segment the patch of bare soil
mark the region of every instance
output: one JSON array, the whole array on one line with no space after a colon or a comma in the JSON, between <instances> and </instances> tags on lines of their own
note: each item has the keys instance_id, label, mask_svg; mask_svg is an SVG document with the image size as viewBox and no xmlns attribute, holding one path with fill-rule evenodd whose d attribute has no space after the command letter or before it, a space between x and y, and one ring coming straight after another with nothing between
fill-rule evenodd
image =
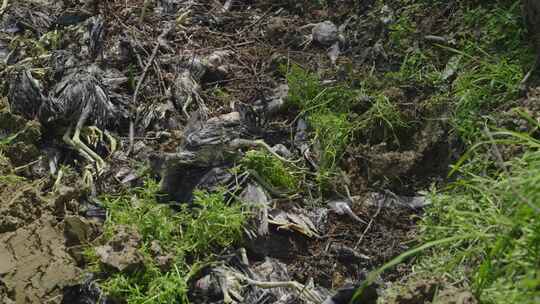
<instances>
[{"instance_id":1,"label":"patch of bare soil","mask_svg":"<svg viewBox=\"0 0 540 304\"><path fill-rule=\"evenodd\" d=\"M414 217L416 213L413 209L394 206L380 206L369 204L369 200L357 198L352 209L361 218L366 219L366 223L360 223L345 215L329 214L327 228L322 238L313 240L307 243L305 250L299 251L288 266L290 271L298 281L305 282L311 278L318 284L327 288L335 289L351 283L363 280L369 271L410 248L408 243L414 238ZM399 271L387 275L385 279L390 280L400 276Z\"/></svg>"},{"instance_id":2,"label":"patch of bare soil","mask_svg":"<svg viewBox=\"0 0 540 304\"><path fill-rule=\"evenodd\" d=\"M40 197L39 188L39 183L17 182L10 182L0 181L0 287L0 299L2 303L61 303L63 288L77 283L82 273L72 256L68 253L63 222L54 215L51 207L46 200Z\"/></svg>"}]
</instances>

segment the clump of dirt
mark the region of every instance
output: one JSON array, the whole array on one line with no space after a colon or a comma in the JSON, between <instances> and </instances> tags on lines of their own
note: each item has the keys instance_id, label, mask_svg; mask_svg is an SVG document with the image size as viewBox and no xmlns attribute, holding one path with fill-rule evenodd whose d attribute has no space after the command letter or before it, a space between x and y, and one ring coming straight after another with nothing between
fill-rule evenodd
<instances>
[{"instance_id":1,"label":"clump of dirt","mask_svg":"<svg viewBox=\"0 0 540 304\"><path fill-rule=\"evenodd\" d=\"M0 233L12 232L38 219L42 216L42 208L45 203L40 196L39 190L39 182L28 183L20 180L18 177L12 176L10 180L0 182L0 195L2 202L0 205Z\"/></svg>"},{"instance_id":2,"label":"clump of dirt","mask_svg":"<svg viewBox=\"0 0 540 304\"><path fill-rule=\"evenodd\" d=\"M425 189L429 184L446 175L452 162L456 160L458 154L461 150L459 142L450 132L450 128L442 123L434 121L428 123L412 137L408 148L396 149L385 142L375 145L359 145L349 148L348 155L345 161L345 166L352 182L352 190L356 193L363 193L371 187L384 188L403 194L413 194L420 189Z\"/></svg>"},{"instance_id":3,"label":"clump of dirt","mask_svg":"<svg viewBox=\"0 0 540 304\"><path fill-rule=\"evenodd\" d=\"M63 288L77 283L82 271L77 267L74 260L68 253L64 244L63 230L56 218L49 213L40 217L37 221L11 232L5 233L0 236L0 271L1 279L7 290L7 297L18 303L42 303L46 301L50 303L60 303L60 295Z\"/></svg>"},{"instance_id":4,"label":"clump of dirt","mask_svg":"<svg viewBox=\"0 0 540 304\"><path fill-rule=\"evenodd\" d=\"M126 226L118 226L112 239L105 245L96 247L96 252L102 264L116 271L132 272L141 268L143 264L143 257L139 250L141 243L141 236L136 230Z\"/></svg>"}]
</instances>

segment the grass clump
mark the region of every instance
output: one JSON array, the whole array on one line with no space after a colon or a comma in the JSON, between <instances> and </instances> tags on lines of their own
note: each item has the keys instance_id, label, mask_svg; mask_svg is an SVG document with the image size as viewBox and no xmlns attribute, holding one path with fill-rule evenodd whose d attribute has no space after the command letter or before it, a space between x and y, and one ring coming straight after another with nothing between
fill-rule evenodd
<instances>
[{"instance_id":1,"label":"grass clump","mask_svg":"<svg viewBox=\"0 0 540 304\"><path fill-rule=\"evenodd\" d=\"M330 178L334 173L336 166L344 151L348 143L354 128L350 115L351 109L357 101L359 93L355 90L342 85L330 86L323 86L317 76L297 66L291 66L287 76L289 87L288 103L299 110L299 116L305 116L307 122L311 129L312 135L315 146L319 148L319 169L317 178L322 185L327 184Z\"/></svg>"},{"instance_id":2,"label":"grass clump","mask_svg":"<svg viewBox=\"0 0 540 304\"><path fill-rule=\"evenodd\" d=\"M100 283L105 292L113 297L122 299L129 303L187 303L188 281L190 277L198 268L197 266L211 261L213 253L237 242L241 239L245 215L240 205L226 200L223 191L216 193L196 192L194 201L197 208L190 209L185 205L177 212L172 210L170 206L156 203L156 194L159 188L156 182L148 180L143 187L132 190L121 196L104 198L104 205L109 215L105 225L105 239L111 239L118 225L126 225L136 229L142 235L142 246L139 251L144 257L144 268L133 273L115 273ZM174 256L170 270L163 272L155 262L150 250L152 241L157 241L165 252ZM99 268L97 258L90 249L86 256Z\"/></svg>"},{"instance_id":3,"label":"grass clump","mask_svg":"<svg viewBox=\"0 0 540 304\"><path fill-rule=\"evenodd\" d=\"M468 144L472 144L479 136L484 122L496 115L496 108L520 96L520 83L524 76L524 72L534 61L534 54L527 44L530 39L526 35L521 14L521 1L493 1L484 3L461 1L453 5L459 10L446 23L448 30L460 34L452 35L448 43L426 42L422 37L422 23L428 13L437 2L429 1L406 1L394 23L390 25L389 45L396 53L401 55L401 63L398 70L385 73L386 77L406 86L413 84L427 88L435 95L444 95L449 92L453 100L449 105L452 113L451 123L459 136Z\"/></svg>"},{"instance_id":4,"label":"grass clump","mask_svg":"<svg viewBox=\"0 0 540 304\"><path fill-rule=\"evenodd\" d=\"M328 180L332 174L343 154L351 136L352 128L353 124L348 119L347 114L341 113L324 112L313 115L308 118L309 125L313 128L313 138L316 143L318 143L318 148L321 152L319 164L319 176L320 182L324 182Z\"/></svg>"},{"instance_id":5,"label":"grass clump","mask_svg":"<svg viewBox=\"0 0 540 304\"><path fill-rule=\"evenodd\" d=\"M456 182L450 191L432 194L433 206L428 211L420 225L422 229L422 241L429 242L450 236L475 235L473 239L455 243L444 249L438 248L434 254L422 260L420 270L444 274L456 281L463 280L468 283L482 303L536 303L540 298L540 220L540 141L526 135L504 131L493 133L495 140L485 143L497 150L496 143L519 144L528 151L510 161L499 164L499 170L489 175L481 175L464 166L460 173L467 177Z\"/></svg>"},{"instance_id":6,"label":"grass clump","mask_svg":"<svg viewBox=\"0 0 540 304\"><path fill-rule=\"evenodd\" d=\"M405 120L402 115L396 104L390 101L388 97L383 94L379 94L373 98L374 100L369 110L362 114L355 122L355 129L360 131L373 129L375 127L378 129L383 130L384 133L383 138L388 138L392 133L398 142L400 141L395 134L395 130L409 128L411 123Z\"/></svg>"},{"instance_id":7,"label":"grass clump","mask_svg":"<svg viewBox=\"0 0 540 304\"><path fill-rule=\"evenodd\" d=\"M345 113L350 110L355 103L358 95L357 91L342 85L330 86L324 86L317 75L309 72L296 65L291 65L287 74L287 78L289 89L288 103L293 106L299 109L301 114L310 115L316 113L332 112L337 113Z\"/></svg>"},{"instance_id":8,"label":"grass clump","mask_svg":"<svg viewBox=\"0 0 540 304\"><path fill-rule=\"evenodd\" d=\"M473 7L462 4L464 9L463 24L467 30L460 41L460 49L450 49L461 57L458 74L453 83L453 90L456 100L453 123L459 135L468 143L472 143L479 135L484 121L488 118L497 107L510 100L516 99L519 94L520 83L524 76L523 67L533 62L533 56L531 49L527 47L525 31L522 21L520 9L520 1L495 1L491 3Z\"/></svg>"},{"instance_id":9,"label":"grass clump","mask_svg":"<svg viewBox=\"0 0 540 304\"><path fill-rule=\"evenodd\" d=\"M406 121L397 105L382 93L374 94L373 98L361 98L362 96L366 97L362 90L352 88L344 84L340 84L332 86L323 86L317 76L293 65L290 69L287 78L289 86L288 103L299 110L299 116L304 116L311 130L313 142L318 153L319 167L317 179L324 188L332 180L340 160L353 137L363 136L369 138L369 133L383 131L383 140L387 140L392 136L396 139L395 133L396 129L408 128L411 124ZM359 111L358 107L364 109Z\"/></svg>"},{"instance_id":10,"label":"grass clump","mask_svg":"<svg viewBox=\"0 0 540 304\"><path fill-rule=\"evenodd\" d=\"M256 150L252 150L247 152L241 163L246 169L254 170L261 177L272 186L276 188L291 191L298 190L300 186L300 176L297 174L293 174L292 168L288 167L281 161L267 152Z\"/></svg>"}]
</instances>

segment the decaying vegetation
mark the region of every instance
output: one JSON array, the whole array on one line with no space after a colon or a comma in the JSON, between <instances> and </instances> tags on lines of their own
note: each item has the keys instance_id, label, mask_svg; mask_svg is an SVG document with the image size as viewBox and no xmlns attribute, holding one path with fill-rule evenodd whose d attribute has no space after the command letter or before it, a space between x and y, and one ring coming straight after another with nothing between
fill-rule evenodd
<instances>
[{"instance_id":1,"label":"decaying vegetation","mask_svg":"<svg viewBox=\"0 0 540 304\"><path fill-rule=\"evenodd\" d=\"M70 1L2 1L0 15L0 241L0 303L408 303L537 303L540 299L540 140L540 92L537 71L539 16L534 1L428 1L424 0L304 1Z\"/></svg>"}]
</instances>

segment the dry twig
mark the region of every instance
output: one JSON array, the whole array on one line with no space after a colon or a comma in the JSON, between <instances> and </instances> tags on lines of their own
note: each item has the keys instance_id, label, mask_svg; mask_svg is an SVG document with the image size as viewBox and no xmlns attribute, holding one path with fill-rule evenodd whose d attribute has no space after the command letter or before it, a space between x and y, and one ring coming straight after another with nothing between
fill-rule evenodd
<instances>
[{"instance_id":1,"label":"dry twig","mask_svg":"<svg viewBox=\"0 0 540 304\"><path fill-rule=\"evenodd\" d=\"M150 57L137 84L133 97L132 104L136 105L138 94L143 83L145 79L147 73L155 58L157 54L162 41L168 34L172 30L172 26L167 26L159 36L158 36L156 44ZM130 122L130 133L129 137L130 141L129 146L127 153L129 155L132 150L134 142L133 143L134 133L134 124L138 123L139 117L139 112L137 112L135 122L132 119Z\"/></svg>"}]
</instances>

